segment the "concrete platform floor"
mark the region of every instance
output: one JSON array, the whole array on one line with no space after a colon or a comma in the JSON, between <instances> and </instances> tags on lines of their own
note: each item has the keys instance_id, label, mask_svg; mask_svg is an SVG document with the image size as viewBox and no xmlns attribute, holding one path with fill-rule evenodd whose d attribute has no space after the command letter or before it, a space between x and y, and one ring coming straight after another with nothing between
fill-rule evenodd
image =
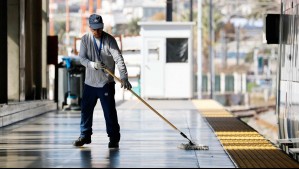
<instances>
[{"instance_id":1,"label":"concrete platform floor","mask_svg":"<svg viewBox=\"0 0 299 169\"><path fill-rule=\"evenodd\" d=\"M11 168L15 167L22 168L84 168L181 168L236 168L231 159L224 150L214 133L207 123L202 117L191 101L180 101L176 100L172 101L149 101L149 103L178 128L198 144L204 144L209 146L210 150L183 150L176 148L182 143L187 143L189 142L178 133L153 112L137 100L127 101L117 107L121 132L120 150L109 150L107 146L109 140L106 133L105 127L105 123L100 105L98 104L95 110L93 128L92 143L81 148L72 147L72 142L78 138L80 130L80 112L71 111L67 112L59 111L45 114L35 118L0 129L0 168Z\"/></svg>"}]
</instances>

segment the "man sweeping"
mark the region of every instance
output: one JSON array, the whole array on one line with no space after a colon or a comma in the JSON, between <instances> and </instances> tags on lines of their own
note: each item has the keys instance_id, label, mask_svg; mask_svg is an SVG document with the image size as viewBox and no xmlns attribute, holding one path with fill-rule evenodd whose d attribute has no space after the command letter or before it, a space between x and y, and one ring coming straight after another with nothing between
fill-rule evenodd
<instances>
[{"instance_id":1,"label":"man sweeping","mask_svg":"<svg viewBox=\"0 0 299 169\"><path fill-rule=\"evenodd\" d=\"M131 89L132 87L128 79L128 75L125 63L116 41L114 37L103 31L104 25L101 15L93 14L89 17L89 22L90 32L84 35L81 39L80 51L79 55L81 64L86 67L86 71L85 82L81 106L82 107L80 128L81 132L80 137L72 144L75 146L81 146L91 143L92 127L94 108L99 98L103 109L106 125L106 130L110 141L108 145L109 148L119 148L120 134L120 126L119 126L114 96L115 94L115 85L114 78L103 70L107 69L114 73L116 64L120 73L120 77L122 82L122 87L126 89Z\"/></svg>"}]
</instances>

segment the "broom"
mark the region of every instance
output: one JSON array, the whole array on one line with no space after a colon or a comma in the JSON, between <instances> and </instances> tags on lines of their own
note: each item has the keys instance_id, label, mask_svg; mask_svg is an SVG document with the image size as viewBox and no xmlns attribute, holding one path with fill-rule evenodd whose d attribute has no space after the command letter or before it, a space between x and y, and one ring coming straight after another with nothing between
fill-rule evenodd
<instances>
[{"instance_id":1,"label":"broom","mask_svg":"<svg viewBox=\"0 0 299 169\"><path fill-rule=\"evenodd\" d=\"M178 132L180 133L180 135L187 139L190 142L186 144L182 143L178 148L188 150L208 150L209 148L208 146L204 145L198 145L192 142L186 135L170 122L165 118L156 110L151 106L132 90L131 89L127 89L135 96L149 108L154 112L167 123L174 129ZM104 70L105 71L112 76L119 82L122 84L122 81L117 77L109 70L107 68L103 68Z\"/></svg>"}]
</instances>

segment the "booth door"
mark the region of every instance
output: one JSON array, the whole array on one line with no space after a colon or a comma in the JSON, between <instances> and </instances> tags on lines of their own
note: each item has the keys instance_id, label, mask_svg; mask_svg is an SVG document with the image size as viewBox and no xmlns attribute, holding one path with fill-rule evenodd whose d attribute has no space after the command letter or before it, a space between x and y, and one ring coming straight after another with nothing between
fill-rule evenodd
<instances>
[{"instance_id":1,"label":"booth door","mask_svg":"<svg viewBox=\"0 0 299 169\"><path fill-rule=\"evenodd\" d=\"M192 81L193 83L192 76L192 64L191 57L192 53L191 51L192 47L191 45L191 40L187 38L166 38L166 53L165 76L165 98L192 98Z\"/></svg>"},{"instance_id":2,"label":"booth door","mask_svg":"<svg viewBox=\"0 0 299 169\"><path fill-rule=\"evenodd\" d=\"M161 38L147 38L149 39L145 39L144 47L145 51L144 66L144 82L143 89L144 97L149 98L163 98L164 96L164 74L165 52L165 39Z\"/></svg>"}]
</instances>

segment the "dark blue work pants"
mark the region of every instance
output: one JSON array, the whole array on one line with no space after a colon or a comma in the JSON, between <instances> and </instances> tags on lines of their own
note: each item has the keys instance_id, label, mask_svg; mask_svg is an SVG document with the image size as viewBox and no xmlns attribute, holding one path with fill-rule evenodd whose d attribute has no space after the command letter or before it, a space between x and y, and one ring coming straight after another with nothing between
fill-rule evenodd
<instances>
[{"instance_id":1,"label":"dark blue work pants","mask_svg":"<svg viewBox=\"0 0 299 169\"><path fill-rule=\"evenodd\" d=\"M106 123L106 130L111 142L119 142L120 138L120 127L118 123L117 111L116 111L114 95L115 95L115 82L111 82L113 83L108 83L104 86L101 88L97 88L89 86L85 84L84 89L82 101L81 105L82 109L81 114L81 122L80 126L81 132L81 137L89 137L92 135L92 131L93 113L98 99L100 99L103 110Z\"/></svg>"}]
</instances>

